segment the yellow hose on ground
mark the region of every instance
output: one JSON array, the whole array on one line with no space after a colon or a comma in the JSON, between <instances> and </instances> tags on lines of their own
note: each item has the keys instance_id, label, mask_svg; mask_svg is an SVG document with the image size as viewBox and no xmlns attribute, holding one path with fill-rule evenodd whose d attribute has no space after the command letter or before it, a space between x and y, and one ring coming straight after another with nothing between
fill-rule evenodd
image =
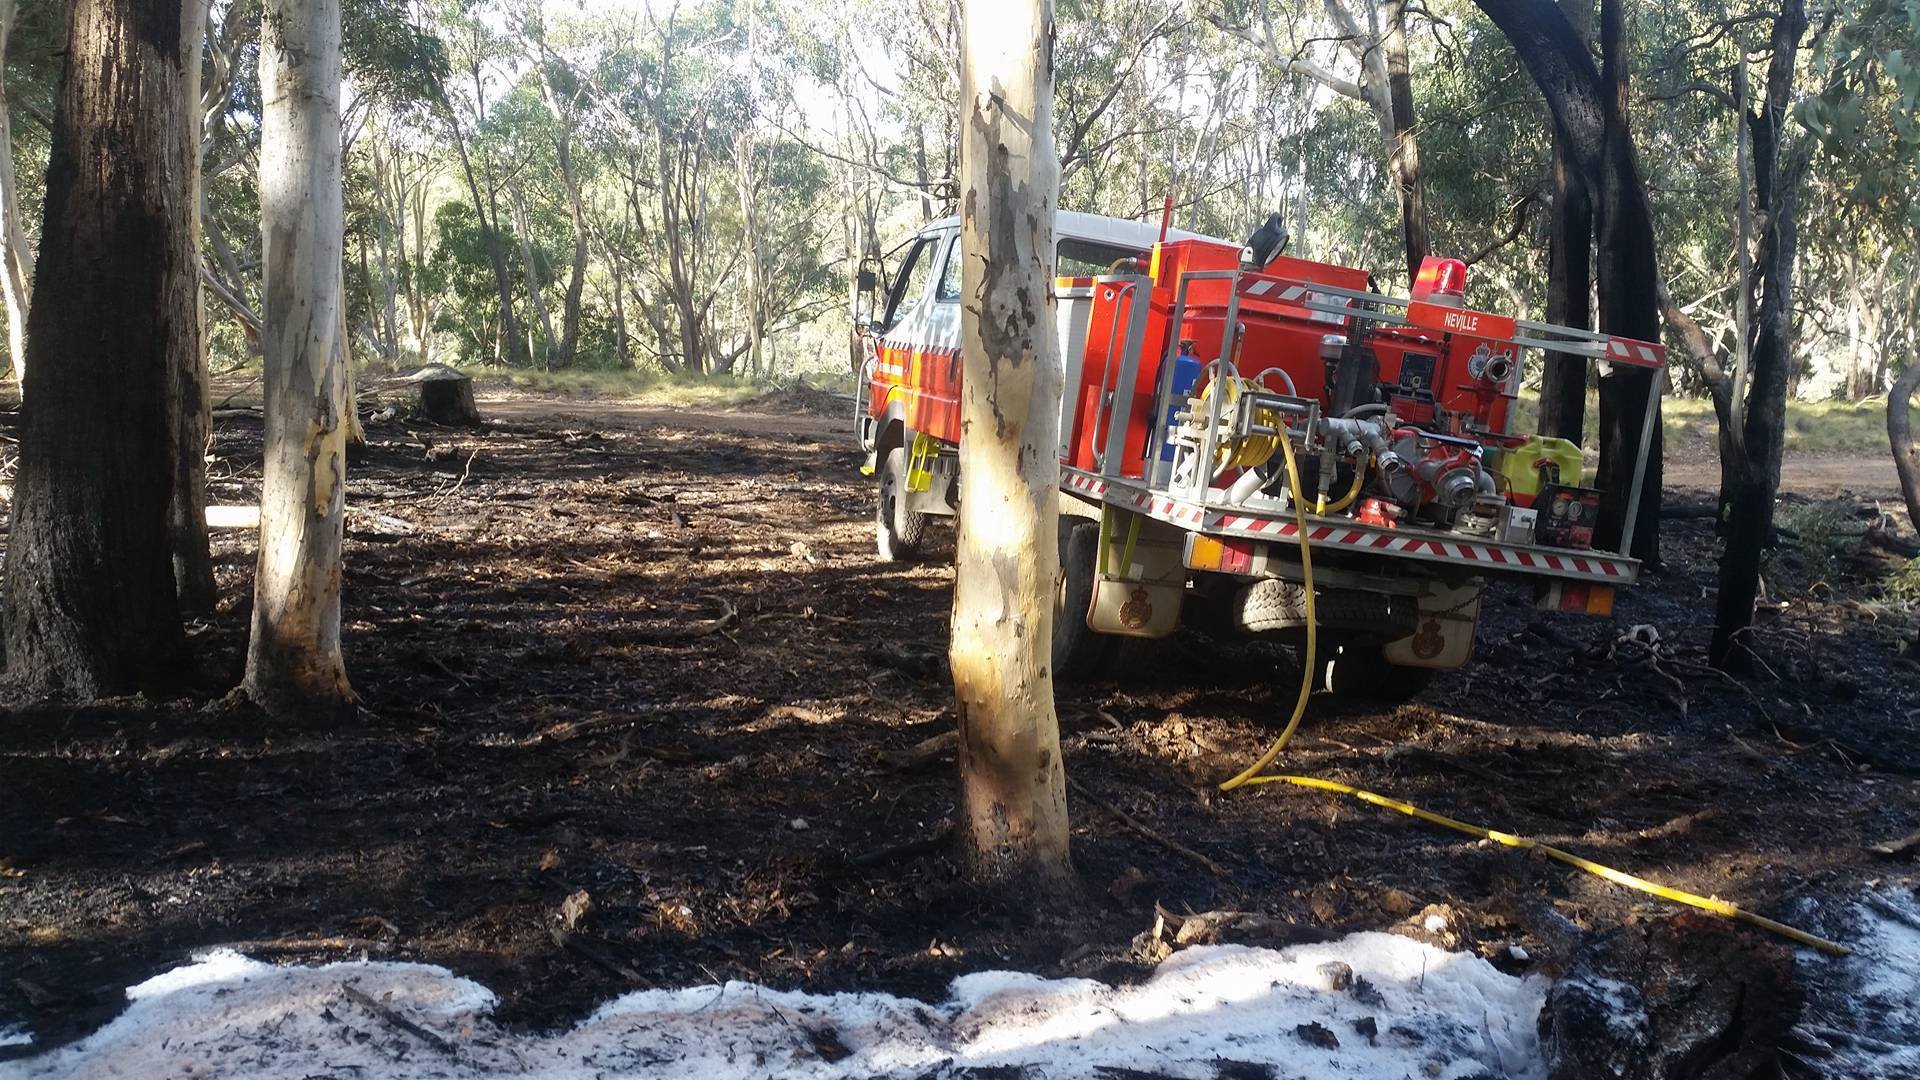
<instances>
[{"instance_id":1,"label":"yellow hose on ground","mask_svg":"<svg viewBox=\"0 0 1920 1080\"><path fill-rule=\"evenodd\" d=\"M1349 795L1369 803L1486 840L1521 849L1536 850L1549 857L1627 887L1731 919L1742 921L1827 953L1842 956L1851 954L1849 948L1746 910L1729 902L1668 887L1583 858L1554 846L1521 836L1488 829L1419 808L1408 803L1335 781L1300 775L1267 775L1248 778L1243 784L1285 783Z\"/></svg>"},{"instance_id":2,"label":"yellow hose on ground","mask_svg":"<svg viewBox=\"0 0 1920 1080\"><path fill-rule=\"evenodd\" d=\"M1516 848L1539 851L1549 857L1627 887L1764 929L1799 943L1833 955L1850 955L1846 947L1740 908L1729 902L1667 887L1522 836L1490 830L1340 782L1302 775L1260 775L1289 744L1301 721L1311 693L1316 663L1317 627L1310 545L1297 463L1289 438L1280 438L1297 522L1307 623L1300 692L1292 716L1283 731L1253 764L1219 786L1223 792L1255 784L1283 783L1349 795L1369 803L1470 835Z\"/></svg>"}]
</instances>

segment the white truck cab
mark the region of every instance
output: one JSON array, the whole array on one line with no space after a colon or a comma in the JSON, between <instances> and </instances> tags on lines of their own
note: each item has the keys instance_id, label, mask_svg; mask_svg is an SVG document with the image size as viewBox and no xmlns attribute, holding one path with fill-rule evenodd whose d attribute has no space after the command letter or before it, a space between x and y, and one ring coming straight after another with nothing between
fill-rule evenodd
<instances>
[{"instance_id":1,"label":"white truck cab","mask_svg":"<svg viewBox=\"0 0 1920 1080\"><path fill-rule=\"evenodd\" d=\"M880 311L870 324L879 345L918 351L957 350L960 345L960 219L955 215L928 224L914 237L889 278ZM1132 258L1145 259L1162 234L1159 225L1061 210L1055 214L1055 275L1077 279L1108 273L1117 261ZM1165 239L1211 239L1182 229L1168 229ZM1071 320L1062 312L1063 344Z\"/></svg>"}]
</instances>

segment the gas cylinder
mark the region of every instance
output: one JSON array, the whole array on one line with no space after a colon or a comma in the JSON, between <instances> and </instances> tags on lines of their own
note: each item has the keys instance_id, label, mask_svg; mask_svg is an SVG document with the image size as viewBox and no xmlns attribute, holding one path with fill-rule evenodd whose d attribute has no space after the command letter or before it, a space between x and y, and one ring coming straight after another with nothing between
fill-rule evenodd
<instances>
[{"instance_id":1,"label":"gas cylinder","mask_svg":"<svg viewBox=\"0 0 1920 1080\"><path fill-rule=\"evenodd\" d=\"M1175 454L1172 437L1177 425L1176 414L1186 407L1187 401L1202 374L1203 364L1194 351L1195 341L1181 340L1177 354L1174 358L1169 376L1166 404L1163 417L1163 431L1158 464L1155 471L1155 478L1162 481L1170 471Z\"/></svg>"}]
</instances>

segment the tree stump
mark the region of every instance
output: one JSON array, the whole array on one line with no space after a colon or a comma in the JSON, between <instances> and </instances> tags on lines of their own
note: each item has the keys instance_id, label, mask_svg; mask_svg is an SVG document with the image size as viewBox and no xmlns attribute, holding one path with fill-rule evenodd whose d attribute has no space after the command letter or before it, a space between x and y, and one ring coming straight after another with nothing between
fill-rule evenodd
<instances>
[{"instance_id":1,"label":"tree stump","mask_svg":"<svg viewBox=\"0 0 1920 1080\"><path fill-rule=\"evenodd\" d=\"M402 380L416 385L418 395L413 413L418 417L441 425L475 427L483 424L475 402L471 377L444 364L434 363L420 369Z\"/></svg>"}]
</instances>

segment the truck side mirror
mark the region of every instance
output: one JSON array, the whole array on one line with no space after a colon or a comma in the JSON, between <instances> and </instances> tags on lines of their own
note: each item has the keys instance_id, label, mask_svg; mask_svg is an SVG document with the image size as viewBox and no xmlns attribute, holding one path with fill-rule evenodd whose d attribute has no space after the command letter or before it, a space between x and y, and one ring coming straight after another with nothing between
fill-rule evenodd
<instances>
[{"instance_id":1,"label":"truck side mirror","mask_svg":"<svg viewBox=\"0 0 1920 1080\"><path fill-rule=\"evenodd\" d=\"M857 288L861 293L870 291L876 286L876 276L871 269L862 267L858 272L856 279Z\"/></svg>"}]
</instances>

